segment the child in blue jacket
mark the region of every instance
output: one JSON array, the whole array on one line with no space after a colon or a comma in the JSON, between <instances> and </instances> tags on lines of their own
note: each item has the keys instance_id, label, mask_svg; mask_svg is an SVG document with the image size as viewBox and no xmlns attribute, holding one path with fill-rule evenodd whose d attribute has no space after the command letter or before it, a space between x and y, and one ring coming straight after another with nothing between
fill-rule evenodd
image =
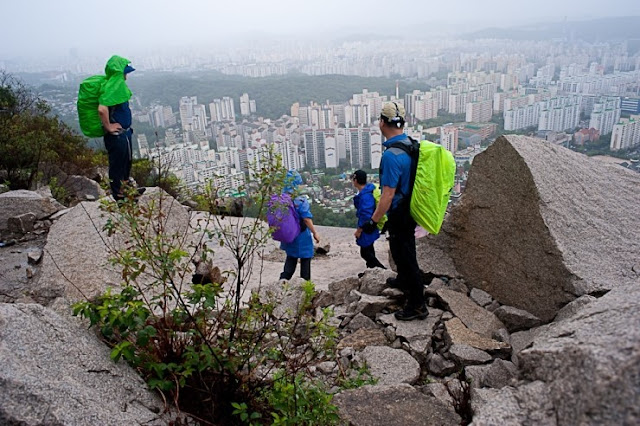
<instances>
[{"instance_id":1,"label":"child in blue jacket","mask_svg":"<svg viewBox=\"0 0 640 426\"><path fill-rule=\"evenodd\" d=\"M300 268L301 278L307 280L311 280L311 260L314 255L314 245L312 239L312 235L316 242L319 243L320 237L315 228L313 223L308 200L305 197L299 196L293 199L294 206L301 222L301 233L290 243L281 242L281 248L285 251L287 255L283 271L280 276L280 279L290 280L295 272L298 261L300 258ZM302 183L302 179L300 175L297 171L289 170L287 174L285 185L283 193L293 194L297 186Z\"/></svg>"},{"instance_id":2,"label":"child in blue jacket","mask_svg":"<svg viewBox=\"0 0 640 426\"><path fill-rule=\"evenodd\" d=\"M384 265L376 258L374 246L374 242L378 239L380 234L378 228L370 233L362 233L362 225L369 221L376 208L375 199L373 193L375 186L371 183L367 183L367 173L362 170L358 170L353 173L351 177L353 185L359 192L354 198L354 205L356 209L356 215L358 219L358 227L354 234L358 246L360 246L360 255L365 260L367 268L373 268L378 267L386 269Z\"/></svg>"}]
</instances>

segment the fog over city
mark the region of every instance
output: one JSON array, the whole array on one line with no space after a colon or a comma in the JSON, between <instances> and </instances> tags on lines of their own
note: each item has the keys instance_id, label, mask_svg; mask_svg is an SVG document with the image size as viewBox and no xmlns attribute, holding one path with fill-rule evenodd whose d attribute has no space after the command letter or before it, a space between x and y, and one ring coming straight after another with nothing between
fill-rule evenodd
<instances>
[{"instance_id":1,"label":"fog over city","mask_svg":"<svg viewBox=\"0 0 640 426\"><path fill-rule=\"evenodd\" d=\"M598 0L566 1L541 0L534 2L457 0L436 2L363 0L310 2L283 0L269 2L250 0L228 2L197 0L149 0L104 2L72 0L34 0L18 2L3 2L1 9L5 18L0 30L0 60L48 57L69 53L70 48L79 55L104 55L114 51L130 54L160 47L203 46L230 46L273 37L299 39L329 40L354 34L367 35L384 35L388 38L405 37L454 36L492 26L506 27L541 22L563 22L615 16L640 15L640 3L636 0L613 0L604 3Z\"/></svg>"}]
</instances>

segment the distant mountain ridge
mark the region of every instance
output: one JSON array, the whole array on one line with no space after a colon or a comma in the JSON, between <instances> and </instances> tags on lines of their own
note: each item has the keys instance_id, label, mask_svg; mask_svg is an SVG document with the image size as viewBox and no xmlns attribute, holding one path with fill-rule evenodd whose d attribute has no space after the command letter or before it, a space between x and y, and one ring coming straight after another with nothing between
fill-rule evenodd
<instances>
[{"instance_id":1,"label":"distant mountain ridge","mask_svg":"<svg viewBox=\"0 0 640 426\"><path fill-rule=\"evenodd\" d=\"M489 28L469 33L462 37L466 39L501 39L524 40L546 40L560 38L566 38L570 40L583 40L589 42L626 40L633 39L640 39L640 16L632 16L628 17L615 17L581 21L573 21L536 24L505 28Z\"/></svg>"}]
</instances>

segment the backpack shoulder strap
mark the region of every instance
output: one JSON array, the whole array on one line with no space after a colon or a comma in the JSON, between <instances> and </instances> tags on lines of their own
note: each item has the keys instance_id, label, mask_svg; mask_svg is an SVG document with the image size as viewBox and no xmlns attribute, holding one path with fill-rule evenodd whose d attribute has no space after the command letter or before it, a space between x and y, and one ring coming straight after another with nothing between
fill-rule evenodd
<instances>
[{"instance_id":1,"label":"backpack shoulder strap","mask_svg":"<svg viewBox=\"0 0 640 426\"><path fill-rule=\"evenodd\" d=\"M409 206L412 195L417 168L419 154L420 148L420 143L412 137L408 136L408 138L412 145L408 145L398 141L390 145L390 149L392 147L400 149L409 155L411 159L410 181L409 184L409 194L403 194L403 204L404 202L408 208Z\"/></svg>"}]
</instances>

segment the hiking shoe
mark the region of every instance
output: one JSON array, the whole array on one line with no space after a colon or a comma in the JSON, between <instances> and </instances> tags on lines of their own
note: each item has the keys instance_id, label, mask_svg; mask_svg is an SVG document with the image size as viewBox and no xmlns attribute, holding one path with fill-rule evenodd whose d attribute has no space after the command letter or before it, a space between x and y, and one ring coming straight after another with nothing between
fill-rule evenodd
<instances>
[{"instance_id":1,"label":"hiking shoe","mask_svg":"<svg viewBox=\"0 0 640 426\"><path fill-rule=\"evenodd\" d=\"M395 318L402 321L408 321L416 319L425 319L428 315L428 311L426 305L422 305L424 306L418 308L414 308L406 307L394 313Z\"/></svg>"}]
</instances>

